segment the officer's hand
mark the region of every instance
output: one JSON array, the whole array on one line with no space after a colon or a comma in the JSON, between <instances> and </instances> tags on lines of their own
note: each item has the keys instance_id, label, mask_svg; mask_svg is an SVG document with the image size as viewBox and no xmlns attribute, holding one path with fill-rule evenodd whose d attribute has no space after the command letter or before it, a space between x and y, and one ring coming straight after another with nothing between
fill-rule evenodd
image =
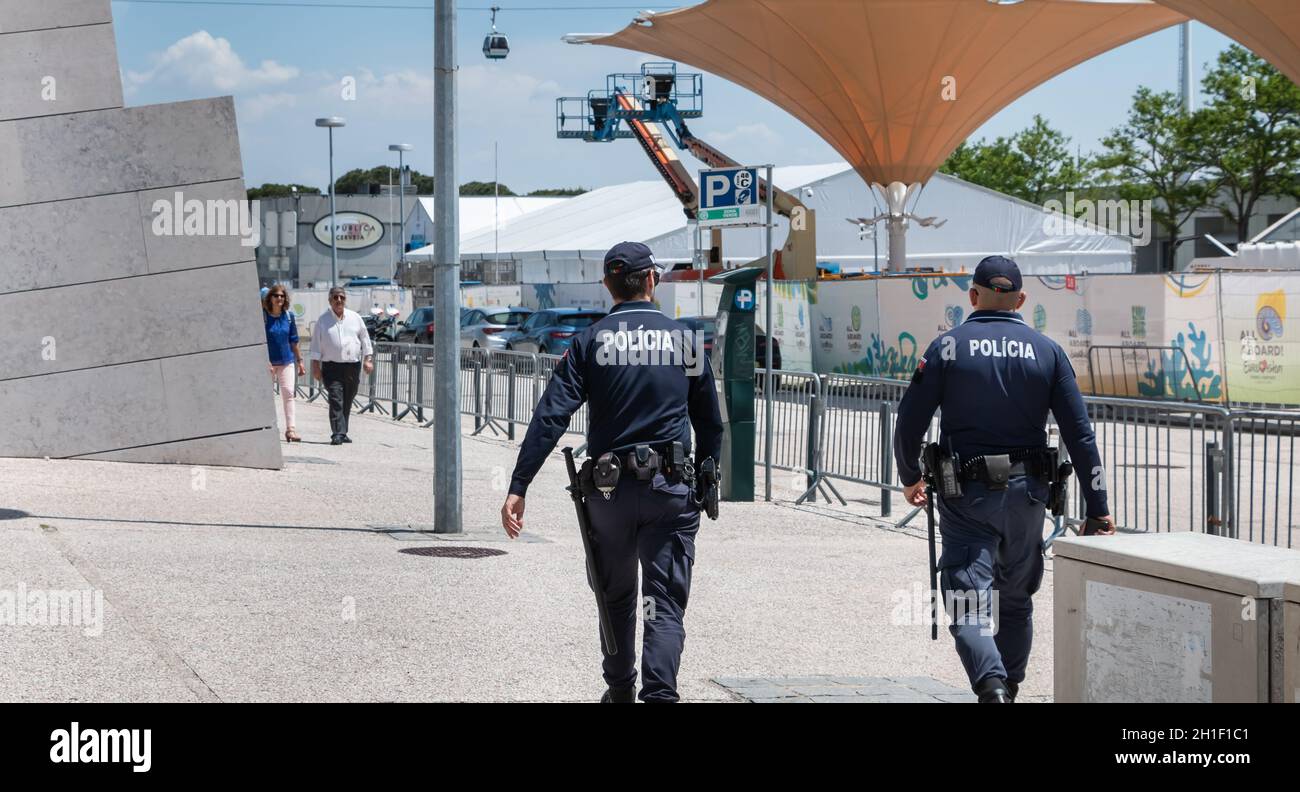
<instances>
[{"instance_id":1,"label":"officer's hand","mask_svg":"<svg viewBox=\"0 0 1300 792\"><path fill-rule=\"evenodd\" d=\"M906 501L913 506L924 506L927 501L924 478L911 485L907 485L904 489L904 496Z\"/></svg>"},{"instance_id":2,"label":"officer's hand","mask_svg":"<svg viewBox=\"0 0 1300 792\"><path fill-rule=\"evenodd\" d=\"M516 538L522 530L522 519L526 502L523 496L509 494L501 510L503 528L512 539Z\"/></svg>"},{"instance_id":3,"label":"officer's hand","mask_svg":"<svg viewBox=\"0 0 1300 792\"><path fill-rule=\"evenodd\" d=\"M1113 519L1110 515L1106 515L1099 518L1094 518L1106 523L1107 527L1105 530L1098 530L1092 535L1102 535L1107 536L1116 534L1116 527Z\"/></svg>"}]
</instances>

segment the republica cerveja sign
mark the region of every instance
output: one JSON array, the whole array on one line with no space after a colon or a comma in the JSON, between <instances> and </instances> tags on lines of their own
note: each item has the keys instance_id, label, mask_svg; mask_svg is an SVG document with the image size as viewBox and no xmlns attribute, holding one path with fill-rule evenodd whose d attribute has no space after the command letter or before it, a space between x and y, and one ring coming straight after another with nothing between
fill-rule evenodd
<instances>
[{"instance_id":1,"label":"republica cerveja sign","mask_svg":"<svg viewBox=\"0 0 1300 792\"><path fill-rule=\"evenodd\" d=\"M367 214L356 212L340 212L335 215L335 246L339 249L363 249L377 244L384 238L385 232L384 224L376 218ZM329 231L331 216L327 215L317 222L314 227L314 234L317 240L327 247L331 244Z\"/></svg>"}]
</instances>

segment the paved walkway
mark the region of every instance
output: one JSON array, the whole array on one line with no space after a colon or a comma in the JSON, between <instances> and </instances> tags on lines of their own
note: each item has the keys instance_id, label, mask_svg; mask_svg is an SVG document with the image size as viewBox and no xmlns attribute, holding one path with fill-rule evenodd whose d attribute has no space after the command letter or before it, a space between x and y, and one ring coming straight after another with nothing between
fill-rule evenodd
<instances>
[{"instance_id":1,"label":"paved walkway","mask_svg":"<svg viewBox=\"0 0 1300 792\"><path fill-rule=\"evenodd\" d=\"M471 535L448 541L393 528L431 519L431 431L371 414L354 419L351 445L329 446L325 409L320 403L299 404L301 443L287 446L284 471L0 458L0 593L84 592L102 598L102 624L0 626L0 700L335 701L413 700L594 701L601 693L598 638L573 512L559 455L548 462L527 498L525 542L504 539L497 517L517 448L504 440L480 437L463 439L465 527ZM723 504L723 519L701 529L679 688L687 700L816 698L850 689L855 697L962 696L968 687L949 639L931 642L922 617L926 569L923 523L901 530L864 516L877 511L872 490L843 488L850 506L794 506L803 478L783 473L774 484L775 503ZM1035 655L1021 695L1041 700L1051 694L1051 572L1037 600ZM423 554L426 547L458 550L468 557Z\"/></svg>"}]
</instances>

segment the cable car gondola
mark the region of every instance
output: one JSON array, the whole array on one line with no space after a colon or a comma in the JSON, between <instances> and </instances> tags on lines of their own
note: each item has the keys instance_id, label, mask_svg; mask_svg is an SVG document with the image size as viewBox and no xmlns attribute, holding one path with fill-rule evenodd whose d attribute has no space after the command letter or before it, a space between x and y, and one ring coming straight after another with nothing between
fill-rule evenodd
<instances>
[{"instance_id":1,"label":"cable car gondola","mask_svg":"<svg viewBox=\"0 0 1300 792\"><path fill-rule=\"evenodd\" d=\"M492 32L485 37L482 50L485 57L492 60L498 60L505 59L509 52L509 43L507 37L497 31L495 21L496 14L501 8L494 5L491 9L492 17Z\"/></svg>"}]
</instances>

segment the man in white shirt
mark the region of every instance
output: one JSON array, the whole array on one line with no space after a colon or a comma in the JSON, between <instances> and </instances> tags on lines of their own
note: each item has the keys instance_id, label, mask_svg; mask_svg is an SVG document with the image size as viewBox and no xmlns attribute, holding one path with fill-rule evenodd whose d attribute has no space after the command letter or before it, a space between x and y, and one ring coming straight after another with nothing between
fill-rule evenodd
<instances>
[{"instance_id":1,"label":"man in white shirt","mask_svg":"<svg viewBox=\"0 0 1300 792\"><path fill-rule=\"evenodd\" d=\"M346 291L337 285L329 291L330 309L324 312L317 321L311 335L310 352L313 378L322 381L328 395L329 414L332 434L331 445L352 442L347 434L351 407L357 391L362 367L367 375L373 371L373 348L364 322L359 314L346 308Z\"/></svg>"}]
</instances>

